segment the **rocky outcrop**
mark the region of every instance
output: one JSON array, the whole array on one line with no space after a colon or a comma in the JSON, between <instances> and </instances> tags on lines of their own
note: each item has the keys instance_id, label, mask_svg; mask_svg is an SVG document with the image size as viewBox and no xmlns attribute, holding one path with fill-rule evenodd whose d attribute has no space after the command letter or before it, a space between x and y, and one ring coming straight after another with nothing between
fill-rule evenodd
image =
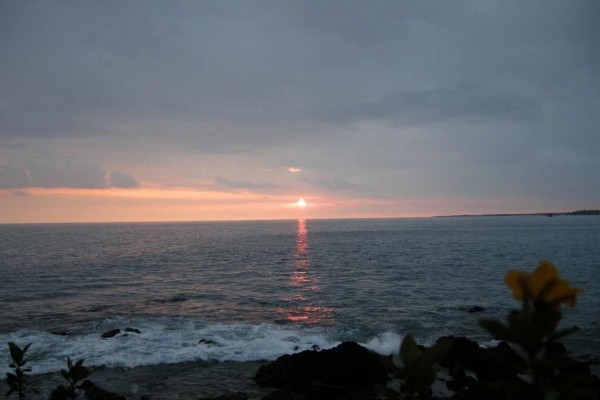
<instances>
[{"instance_id":1,"label":"rocky outcrop","mask_svg":"<svg viewBox=\"0 0 600 400\"><path fill-rule=\"evenodd\" d=\"M115 336L121 332L121 330L119 329L113 329L108 331L107 331L102 334L101 337L105 339L106 338L110 338Z\"/></svg>"},{"instance_id":2,"label":"rocky outcrop","mask_svg":"<svg viewBox=\"0 0 600 400\"><path fill-rule=\"evenodd\" d=\"M291 355L285 355L259 369L254 378L256 383L260 386L269 386L281 389L267 396L266 399L289 398L296 398L299 394L310 399L341 399L351 392L355 396L364 393L365 397L356 398L372 398L374 392L385 386L392 365L389 359L370 351L354 342L345 342L332 349L319 351L309 350Z\"/></svg>"},{"instance_id":3,"label":"rocky outcrop","mask_svg":"<svg viewBox=\"0 0 600 400\"><path fill-rule=\"evenodd\" d=\"M221 345L220 343L214 340L210 339L200 339L198 342L198 344L209 346L216 346L220 347Z\"/></svg>"},{"instance_id":4,"label":"rocky outcrop","mask_svg":"<svg viewBox=\"0 0 600 400\"><path fill-rule=\"evenodd\" d=\"M484 310L486 309L480 306L472 306L467 309L467 312L472 313L478 313L486 311Z\"/></svg>"},{"instance_id":5,"label":"rocky outcrop","mask_svg":"<svg viewBox=\"0 0 600 400\"><path fill-rule=\"evenodd\" d=\"M398 398L399 392L386 389L386 383L400 371L392 365L389 358L378 355L353 342L346 342L330 350L314 351L307 350L296 354L283 356L259 369L254 378L258 386L270 386L277 389L261 400L351 399L356 400ZM437 342L449 342L449 350L439 363L445 370L450 379L438 380L436 385L445 384L449 391L439 390L437 397L465 400L516 399L543 400L543 392L529 380L523 378L523 362L508 343L502 342L492 348L483 348L478 343L463 337L441 337ZM576 396L575 390L585 389L586 394L598 392L600 385L597 377L590 375L586 364L569 358L563 345L555 341L546 351L546 355L554 360L559 368L557 377L566 376L559 391ZM573 380L574 373L578 379Z\"/></svg>"},{"instance_id":6,"label":"rocky outcrop","mask_svg":"<svg viewBox=\"0 0 600 400\"><path fill-rule=\"evenodd\" d=\"M106 390L98 386L89 380L85 380L79 388L83 393L86 399L91 400L127 400L126 397ZM51 393L50 400L73 400L73 398L69 391L64 385L60 385ZM79 399L81 396L77 396Z\"/></svg>"},{"instance_id":7,"label":"rocky outcrop","mask_svg":"<svg viewBox=\"0 0 600 400\"><path fill-rule=\"evenodd\" d=\"M452 341L452 346L440 364L447 369L452 379L447 382L447 388L456 393L461 393L477 391L479 384L511 381L515 382L520 380L517 375L519 371L514 367L516 355L507 343L501 343L496 348L486 349L480 347L478 343L463 337L446 336L439 338L437 342ZM477 379L473 378L473 373Z\"/></svg>"},{"instance_id":8,"label":"rocky outcrop","mask_svg":"<svg viewBox=\"0 0 600 400\"><path fill-rule=\"evenodd\" d=\"M50 398L50 400L69 400L71 396L70 395L68 389L63 385L58 385L52 392Z\"/></svg>"},{"instance_id":9,"label":"rocky outcrop","mask_svg":"<svg viewBox=\"0 0 600 400\"><path fill-rule=\"evenodd\" d=\"M80 387L84 391L86 399L91 400L127 400L125 396L119 395L104 389L98 386L89 380L85 380Z\"/></svg>"}]
</instances>

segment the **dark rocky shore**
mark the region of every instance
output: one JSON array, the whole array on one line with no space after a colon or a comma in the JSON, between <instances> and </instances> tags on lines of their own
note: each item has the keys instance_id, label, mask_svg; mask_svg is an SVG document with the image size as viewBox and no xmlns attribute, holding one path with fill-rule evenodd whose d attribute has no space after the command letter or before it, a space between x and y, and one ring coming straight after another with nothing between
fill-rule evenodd
<instances>
[{"instance_id":1,"label":"dark rocky shore","mask_svg":"<svg viewBox=\"0 0 600 400\"><path fill-rule=\"evenodd\" d=\"M265 400L336 399L400 399L398 373L390 356L386 357L372 352L354 342L345 342L332 349L324 350L309 350L290 355L285 355L272 362L197 362L147 366L129 369L97 368L90 378L95 386L106 389L128 399L153 400L179 399L230 400L261 399ZM443 370L433 387L433 398L466 400L506 398L502 387L522 387L526 398L535 400L539 397L513 361L516 355L507 343L501 343L492 348L481 348L478 343L462 337L442 337L437 342L450 341L450 349L440 363ZM553 347L546 350L561 360L560 374L567 376L577 375L582 377L579 385L585 385L600 397L600 378L590 373L590 362L579 361L568 357L563 346L557 342ZM60 381L60 373L36 375L34 379L42 393L49 393ZM89 394L88 399L115 399L123 397L95 397Z\"/></svg>"},{"instance_id":2,"label":"dark rocky shore","mask_svg":"<svg viewBox=\"0 0 600 400\"><path fill-rule=\"evenodd\" d=\"M139 400L143 399L154 400L214 398L226 393L238 391L245 393L248 399L260 399L272 391L268 388L259 387L254 383L253 378L256 372L265 362L204 362L200 361L171 364L165 364L142 366L128 369L103 367L95 368L89 379L100 387L123 396L130 400ZM32 376L33 381L41 392L40 399L47 399L54 388L65 381L58 372Z\"/></svg>"},{"instance_id":3,"label":"dark rocky shore","mask_svg":"<svg viewBox=\"0 0 600 400\"><path fill-rule=\"evenodd\" d=\"M375 354L353 342L345 342L333 349L318 352L308 351L289 356L283 356L259 369L255 377L257 385L277 388L262 400L315 399L404 399L399 393L398 371L391 358ZM449 336L438 339L437 343L446 343L450 349L440 361L443 373L438 375L430 394L437 399L480 400L515 398L510 395L516 391L529 400L542 399L541 393L525 378L521 369L515 366L519 364L517 355L509 345L503 342L492 348L483 348L477 343L466 338ZM546 354L557 361L559 374L569 378L579 376L576 385L591 390L600 399L600 379L591 373L588 363L569 358L562 343L554 342L552 347L546 349Z\"/></svg>"}]
</instances>

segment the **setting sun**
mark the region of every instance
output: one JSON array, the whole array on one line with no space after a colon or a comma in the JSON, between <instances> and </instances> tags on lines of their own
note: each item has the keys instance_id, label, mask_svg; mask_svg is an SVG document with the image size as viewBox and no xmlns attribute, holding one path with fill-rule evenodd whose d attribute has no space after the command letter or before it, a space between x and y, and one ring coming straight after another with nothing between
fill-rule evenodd
<instances>
[{"instance_id":1,"label":"setting sun","mask_svg":"<svg viewBox=\"0 0 600 400\"><path fill-rule=\"evenodd\" d=\"M299 208L305 208L307 205L306 201L302 198L300 198L294 205Z\"/></svg>"}]
</instances>

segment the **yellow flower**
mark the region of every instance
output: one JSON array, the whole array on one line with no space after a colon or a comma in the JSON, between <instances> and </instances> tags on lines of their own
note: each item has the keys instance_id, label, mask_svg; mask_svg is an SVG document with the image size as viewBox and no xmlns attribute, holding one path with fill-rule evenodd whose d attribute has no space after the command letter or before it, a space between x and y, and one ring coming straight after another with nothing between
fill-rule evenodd
<instances>
[{"instance_id":1,"label":"yellow flower","mask_svg":"<svg viewBox=\"0 0 600 400\"><path fill-rule=\"evenodd\" d=\"M526 299L558 306L563 303L572 307L575 305L576 297L582 290L570 286L568 281L560 279L558 272L554 266L548 261L541 261L536 270L532 273L515 270L509 270L505 276L505 282L512 291L514 297L518 300Z\"/></svg>"}]
</instances>

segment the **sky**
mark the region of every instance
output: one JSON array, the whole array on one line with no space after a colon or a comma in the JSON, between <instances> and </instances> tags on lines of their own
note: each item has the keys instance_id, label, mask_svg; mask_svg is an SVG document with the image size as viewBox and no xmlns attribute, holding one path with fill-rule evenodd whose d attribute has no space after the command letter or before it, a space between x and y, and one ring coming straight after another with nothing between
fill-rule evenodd
<instances>
[{"instance_id":1,"label":"sky","mask_svg":"<svg viewBox=\"0 0 600 400\"><path fill-rule=\"evenodd\" d=\"M0 1L0 223L41 222L227 220L253 219L407 217L455 214L561 211L600 208L600 23L600 2L595 0L413 1L221 1L24 1ZM307 208L293 206L301 197L307 201Z\"/></svg>"}]
</instances>

